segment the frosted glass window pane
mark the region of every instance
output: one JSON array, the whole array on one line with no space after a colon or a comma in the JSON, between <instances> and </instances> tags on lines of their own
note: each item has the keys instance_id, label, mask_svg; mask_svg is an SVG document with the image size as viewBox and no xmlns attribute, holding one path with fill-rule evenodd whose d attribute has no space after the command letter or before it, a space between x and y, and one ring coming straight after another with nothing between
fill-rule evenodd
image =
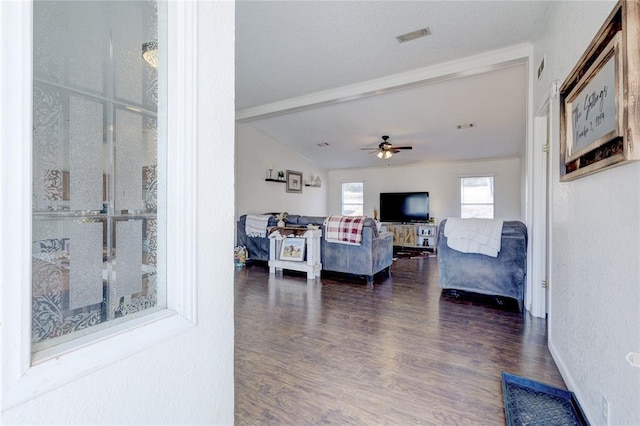
<instances>
[{"instance_id":1,"label":"frosted glass window pane","mask_svg":"<svg viewBox=\"0 0 640 426\"><path fill-rule=\"evenodd\" d=\"M101 267L102 261L102 238L105 222L99 219L57 218L47 216L34 218L32 228L33 236L32 259L32 342L34 350L44 349L54 343L66 340L80 334L86 334L90 328L102 323L106 318ZM93 253L82 253L91 246ZM92 288L89 293L84 288ZM72 295L76 290L80 292L76 295Z\"/></svg>"},{"instance_id":2,"label":"frosted glass window pane","mask_svg":"<svg viewBox=\"0 0 640 426\"><path fill-rule=\"evenodd\" d=\"M115 268L116 274L115 293L117 298L126 295L138 293L142 291L141 281L142 271L142 221L138 220L116 221L116 239L117 243L116 252L116 261Z\"/></svg>"},{"instance_id":3,"label":"frosted glass window pane","mask_svg":"<svg viewBox=\"0 0 640 426\"><path fill-rule=\"evenodd\" d=\"M71 86L102 93L104 92L105 77L104 73L105 65L109 52L109 34L104 18L109 11L107 2L85 2L81 1L74 5L66 7L68 15L67 42L69 47L66 51L68 58L68 66L67 64L69 82Z\"/></svg>"},{"instance_id":4,"label":"frosted glass window pane","mask_svg":"<svg viewBox=\"0 0 640 426\"><path fill-rule=\"evenodd\" d=\"M101 210L103 199L103 149L104 129L103 125L104 119L102 103L75 96L70 98L70 139L71 153L70 188L71 210Z\"/></svg>"},{"instance_id":5,"label":"frosted glass window pane","mask_svg":"<svg viewBox=\"0 0 640 426\"><path fill-rule=\"evenodd\" d=\"M61 210L63 206L63 181L64 159L63 137L64 121L63 96L59 90L43 85L34 85L33 102L33 199L35 210Z\"/></svg>"},{"instance_id":6,"label":"frosted glass window pane","mask_svg":"<svg viewBox=\"0 0 640 426\"><path fill-rule=\"evenodd\" d=\"M34 298L54 293L60 293L66 289L66 278L65 274L69 267L69 261L68 244L70 237L65 227L65 222L62 220L34 220L33 225L33 245L32 249L34 270L32 276L32 291ZM62 304L57 308L62 309Z\"/></svg>"},{"instance_id":7,"label":"frosted glass window pane","mask_svg":"<svg viewBox=\"0 0 640 426\"><path fill-rule=\"evenodd\" d=\"M69 309L75 309L102 302L103 298L103 257L102 253L103 243L103 225L101 221L95 222L73 221L70 231L69 249L70 265Z\"/></svg>"},{"instance_id":8,"label":"frosted glass window pane","mask_svg":"<svg viewBox=\"0 0 640 426\"><path fill-rule=\"evenodd\" d=\"M142 115L119 109L116 110L115 141L116 156L115 193L115 207L117 211L124 210L138 211L142 209Z\"/></svg>"},{"instance_id":9,"label":"frosted glass window pane","mask_svg":"<svg viewBox=\"0 0 640 426\"><path fill-rule=\"evenodd\" d=\"M158 259L158 240L163 241L163 225L156 217L158 205L165 206L164 181L167 172L158 164L159 150L163 159L166 154L158 144L158 73L167 68L150 66L142 57L142 43L159 40L158 22L166 26L166 15L159 21L157 3L153 1L37 1L33 3L34 34L33 133L32 351L36 352L122 322L127 315L152 312L166 306L166 293L163 280L159 289L158 270L165 271ZM166 115L161 123L166 129Z\"/></svg>"},{"instance_id":10,"label":"frosted glass window pane","mask_svg":"<svg viewBox=\"0 0 640 426\"><path fill-rule=\"evenodd\" d=\"M50 1L45 2L39 2L38 7L34 7L33 14L33 22L34 40L38 41L33 47L33 65L34 77L48 81L58 83L63 83L63 71L65 59L63 55L65 40L64 40L66 29L61 23L66 21L66 10L60 2Z\"/></svg>"},{"instance_id":11,"label":"frosted glass window pane","mask_svg":"<svg viewBox=\"0 0 640 426\"><path fill-rule=\"evenodd\" d=\"M134 4L123 4L119 10L119 14L113 22L114 28L113 37L114 49L115 81L116 97L125 100L138 104L142 103L143 86L142 82L143 69L146 63L140 60L142 53L142 45L149 40L143 39L143 29L139 24L142 20L142 11L140 7Z\"/></svg>"},{"instance_id":12,"label":"frosted glass window pane","mask_svg":"<svg viewBox=\"0 0 640 426\"><path fill-rule=\"evenodd\" d=\"M115 238L117 246L114 266L115 276L115 281L112 287L112 298L111 305L114 309L113 316L117 318L138 312L142 310L158 306L157 293L157 220L139 220L117 221Z\"/></svg>"}]
</instances>

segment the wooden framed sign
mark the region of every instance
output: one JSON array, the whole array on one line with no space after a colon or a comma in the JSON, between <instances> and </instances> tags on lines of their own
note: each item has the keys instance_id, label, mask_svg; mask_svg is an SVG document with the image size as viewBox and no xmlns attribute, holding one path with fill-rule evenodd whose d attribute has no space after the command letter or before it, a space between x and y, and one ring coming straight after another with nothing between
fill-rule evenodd
<instances>
[{"instance_id":1,"label":"wooden framed sign","mask_svg":"<svg viewBox=\"0 0 640 426\"><path fill-rule=\"evenodd\" d=\"M638 37L640 29L640 1L632 0L618 3L607 20L563 84L560 90L560 181L567 181L599 171L627 161L640 159L640 153L634 151L634 139L638 137L640 109L636 103L628 101L638 98L640 54Z\"/></svg>"},{"instance_id":2,"label":"wooden framed sign","mask_svg":"<svg viewBox=\"0 0 640 426\"><path fill-rule=\"evenodd\" d=\"M570 92L564 101L566 118L566 151L567 162L575 160L587 153L617 138L623 137L621 120L623 116L622 101L622 72L620 56L620 34L618 33L586 73L583 81Z\"/></svg>"}]
</instances>

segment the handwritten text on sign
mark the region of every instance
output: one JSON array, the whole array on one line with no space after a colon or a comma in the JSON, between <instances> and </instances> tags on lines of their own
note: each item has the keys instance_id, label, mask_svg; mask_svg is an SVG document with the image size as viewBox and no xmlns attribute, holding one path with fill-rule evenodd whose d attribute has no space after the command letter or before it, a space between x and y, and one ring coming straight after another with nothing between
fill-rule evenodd
<instances>
[{"instance_id":1,"label":"handwritten text on sign","mask_svg":"<svg viewBox=\"0 0 640 426\"><path fill-rule=\"evenodd\" d=\"M574 99L570 106L572 112L573 152L589 145L616 129L615 100L615 57L611 57L581 92Z\"/></svg>"}]
</instances>

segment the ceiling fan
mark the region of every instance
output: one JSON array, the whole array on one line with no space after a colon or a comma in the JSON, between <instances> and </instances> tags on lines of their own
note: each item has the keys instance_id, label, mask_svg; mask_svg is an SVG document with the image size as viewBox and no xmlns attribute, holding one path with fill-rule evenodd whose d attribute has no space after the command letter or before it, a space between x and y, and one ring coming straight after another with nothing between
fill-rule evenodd
<instances>
[{"instance_id":1,"label":"ceiling fan","mask_svg":"<svg viewBox=\"0 0 640 426\"><path fill-rule=\"evenodd\" d=\"M376 156L380 159L385 160L391 158L393 154L400 152L400 150L408 150L412 149L412 146L393 146L389 141L388 143L389 136L386 135L382 136L383 142L380 143L377 148L361 148L361 150L367 150L372 151L369 153L377 153Z\"/></svg>"}]
</instances>

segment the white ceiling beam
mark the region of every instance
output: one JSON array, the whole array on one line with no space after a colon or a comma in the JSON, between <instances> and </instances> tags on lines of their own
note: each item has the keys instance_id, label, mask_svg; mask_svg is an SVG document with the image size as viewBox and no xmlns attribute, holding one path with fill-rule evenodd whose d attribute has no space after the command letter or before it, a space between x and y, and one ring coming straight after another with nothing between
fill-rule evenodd
<instances>
[{"instance_id":1,"label":"white ceiling beam","mask_svg":"<svg viewBox=\"0 0 640 426\"><path fill-rule=\"evenodd\" d=\"M446 80L474 75L527 62L532 55L534 49L530 43L525 43L432 66L392 75L359 83L267 104L236 111L236 122L240 123L282 115L382 94Z\"/></svg>"}]
</instances>

